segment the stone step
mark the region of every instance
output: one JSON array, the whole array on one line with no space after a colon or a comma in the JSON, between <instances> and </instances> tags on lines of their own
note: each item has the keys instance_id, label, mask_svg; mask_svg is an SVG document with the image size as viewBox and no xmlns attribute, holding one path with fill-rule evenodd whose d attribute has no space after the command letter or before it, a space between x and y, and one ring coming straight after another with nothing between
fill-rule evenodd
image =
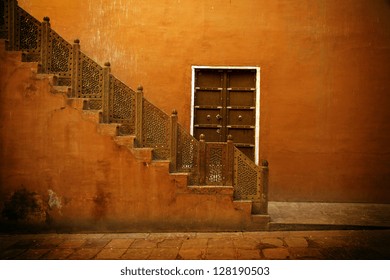
<instances>
[{"instance_id":1,"label":"stone step","mask_svg":"<svg viewBox=\"0 0 390 280\"><path fill-rule=\"evenodd\" d=\"M153 148L132 148L130 150L134 156L137 161L149 164L152 162L152 154Z\"/></svg>"},{"instance_id":2,"label":"stone step","mask_svg":"<svg viewBox=\"0 0 390 280\"><path fill-rule=\"evenodd\" d=\"M129 148L134 148L134 144L135 136L133 135L127 135L125 136L118 136L114 137L114 141L119 145L128 147Z\"/></svg>"},{"instance_id":3,"label":"stone step","mask_svg":"<svg viewBox=\"0 0 390 280\"><path fill-rule=\"evenodd\" d=\"M113 137L117 136L117 132L119 125L120 124L114 123L107 124L103 123L99 123L97 126L98 132L103 135L108 135Z\"/></svg>"},{"instance_id":4,"label":"stone step","mask_svg":"<svg viewBox=\"0 0 390 280\"><path fill-rule=\"evenodd\" d=\"M99 123L100 119L100 112L102 111L94 110L83 110L81 111L84 119L87 119L92 121L96 123Z\"/></svg>"},{"instance_id":5,"label":"stone step","mask_svg":"<svg viewBox=\"0 0 390 280\"><path fill-rule=\"evenodd\" d=\"M203 194L208 195L213 194L217 194L222 195L220 194L227 195L231 195L232 197L234 190L232 186L215 186L207 185L197 186L191 185L193 186L188 186L188 190L192 193Z\"/></svg>"},{"instance_id":6,"label":"stone step","mask_svg":"<svg viewBox=\"0 0 390 280\"><path fill-rule=\"evenodd\" d=\"M68 94L70 90L70 88L66 86L52 86L52 88L51 92L55 94Z\"/></svg>"}]
</instances>

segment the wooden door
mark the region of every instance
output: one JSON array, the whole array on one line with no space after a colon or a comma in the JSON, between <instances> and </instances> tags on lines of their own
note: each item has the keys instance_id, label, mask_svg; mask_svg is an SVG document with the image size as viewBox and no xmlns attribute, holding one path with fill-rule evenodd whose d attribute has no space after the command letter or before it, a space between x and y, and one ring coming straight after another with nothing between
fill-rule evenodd
<instances>
[{"instance_id":1,"label":"wooden door","mask_svg":"<svg viewBox=\"0 0 390 280\"><path fill-rule=\"evenodd\" d=\"M254 161L255 155L255 134L256 112L256 71L251 69L195 69L195 76L194 113L194 136L198 139L201 134L204 134L207 142L226 142L229 134L233 136L233 140L236 146L249 157Z\"/></svg>"}]
</instances>

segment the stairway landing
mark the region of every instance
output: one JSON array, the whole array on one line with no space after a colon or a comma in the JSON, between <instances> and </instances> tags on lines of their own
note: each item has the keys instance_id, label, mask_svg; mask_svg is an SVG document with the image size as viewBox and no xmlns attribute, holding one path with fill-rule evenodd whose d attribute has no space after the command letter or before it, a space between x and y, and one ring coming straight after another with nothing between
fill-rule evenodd
<instances>
[{"instance_id":1,"label":"stairway landing","mask_svg":"<svg viewBox=\"0 0 390 280\"><path fill-rule=\"evenodd\" d=\"M351 203L330 203L308 202L278 202L270 201L268 210L271 218L270 230L305 230L328 229L346 229L379 228L390 228L390 204Z\"/></svg>"}]
</instances>

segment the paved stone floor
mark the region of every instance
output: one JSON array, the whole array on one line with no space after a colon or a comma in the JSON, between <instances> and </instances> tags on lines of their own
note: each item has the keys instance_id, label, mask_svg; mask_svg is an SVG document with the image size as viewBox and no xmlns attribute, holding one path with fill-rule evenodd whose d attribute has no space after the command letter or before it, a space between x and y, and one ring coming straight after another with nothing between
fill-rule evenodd
<instances>
[{"instance_id":1,"label":"paved stone floor","mask_svg":"<svg viewBox=\"0 0 390 280\"><path fill-rule=\"evenodd\" d=\"M36 234L0 235L0 259L15 259L19 260L32 259L38 259L42 260L53 259L59 260L66 259L77 260L81 259L166 260L208 260L239 259L243 260L270 259L330 259L334 260L349 259L355 260L390 259L390 229L380 230L337 230L303 231L242 232L196 233L162 233L74 234Z\"/></svg>"}]
</instances>

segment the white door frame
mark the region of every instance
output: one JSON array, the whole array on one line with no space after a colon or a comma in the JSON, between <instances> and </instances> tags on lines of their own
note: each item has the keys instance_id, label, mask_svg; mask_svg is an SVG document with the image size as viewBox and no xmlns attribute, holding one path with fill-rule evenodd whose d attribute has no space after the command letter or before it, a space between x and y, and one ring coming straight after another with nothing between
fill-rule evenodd
<instances>
[{"instance_id":1,"label":"white door frame","mask_svg":"<svg viewBox=\"0 0 390 280\"><path fill-rule=\"evenodd\" d=\"M255 134L255 162L258 166L259 162L259 150L260 128L260 67L254 66L192 66L192 71L191 94L191 120L190 127L191 135L193 135L194 129L193 125L194 119L194 107L195 85L195 71L198 69L246 69L255 70L256 72L256 111Z\"/></svg>"}]
</instances>

